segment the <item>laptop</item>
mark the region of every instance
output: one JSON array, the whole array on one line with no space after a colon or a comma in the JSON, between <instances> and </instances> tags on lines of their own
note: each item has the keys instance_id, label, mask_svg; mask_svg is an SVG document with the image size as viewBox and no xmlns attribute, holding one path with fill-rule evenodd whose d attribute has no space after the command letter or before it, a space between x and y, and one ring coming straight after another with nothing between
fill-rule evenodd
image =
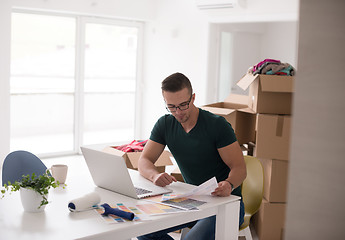
<instances>
[{"instance_id":1,"label":"laptop","mask_svg":"<svg viewBox=\"0 0 345 240\"><path fill-rule=\"evenodd\" d=\"M157 186L150 181L139 174L135 174L135 170L127 169L125 159L121 156L111 154L98 150L85 147L80 147L93 180L96 186L122 194L133 198L140 199L151 196L153 196L172 192L172 190L166 187L161 187Z\"/></svg>"}]
</instances>

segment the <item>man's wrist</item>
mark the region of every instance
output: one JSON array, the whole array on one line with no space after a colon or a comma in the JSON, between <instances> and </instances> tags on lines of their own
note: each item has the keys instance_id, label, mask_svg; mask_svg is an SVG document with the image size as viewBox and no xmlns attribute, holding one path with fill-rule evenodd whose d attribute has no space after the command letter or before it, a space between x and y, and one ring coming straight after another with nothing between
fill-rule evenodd
<instances>
[{"instance_id":1,"label":"man's wrist","mask_svg":"<svg viewBox=\"0 0 345 240\"><path fill-rule=\"evenodd\" d=\"M229 180L225 179L225 181L226 181L230 184L231 188L231 192L235 189L234 186Z\"/></svg>"}]
</instances>

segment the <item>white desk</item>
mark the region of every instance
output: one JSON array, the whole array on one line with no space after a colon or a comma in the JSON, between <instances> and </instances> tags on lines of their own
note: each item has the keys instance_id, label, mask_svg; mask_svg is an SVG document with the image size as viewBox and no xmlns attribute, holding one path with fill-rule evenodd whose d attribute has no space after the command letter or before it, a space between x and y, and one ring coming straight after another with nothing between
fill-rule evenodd
<instances>
[{"instance_id":1,"label":"white desk","mask_svg":"<svg viewBox=\"0 0 345 240\"><path fill-rule=\"evenodd\" d=\"M0 239L31 239L59 240L64 239L110 239L114 240L129 239L148 233L217 214L216 237L217 240L238 240L239 201L239 198L235 196L225 197L209 197L210 202L201 206L199 211L188 213L183 213L155 216L152 221L130 222L118 224L108 224L103 221L96 212L92 210L84 212L72 213L67 209L68 201L93 191L97 191L101 197L101 203L131 202L135 203L143 200L137 200L96 187L95 186L87 169L86 165L81 157L76 157L65 163L69 166L69 170L66 182L68 186L64 189L60 188L50 190L49 197L50 202L46 207L44 212L38 213L28 213L24 212L20 200L19 192L15 192L10 195L7 192L5 198L0 199ZM193 187L187 184L178 182L170 185L174 192L184 192ZM46 162L47 167L56 162Z\"/></svg>"}]
</instances>

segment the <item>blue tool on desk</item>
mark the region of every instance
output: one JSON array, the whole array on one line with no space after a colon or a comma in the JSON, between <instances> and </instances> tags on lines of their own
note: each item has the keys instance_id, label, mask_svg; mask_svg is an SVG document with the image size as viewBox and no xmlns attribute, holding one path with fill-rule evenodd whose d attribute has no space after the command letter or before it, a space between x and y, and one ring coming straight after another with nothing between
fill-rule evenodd
<instances>
[{"instance_id":1,"label":"blue tool on desk","mask_svg":"<svg viewBox=\"0 0 345 240\"><path fill-rule=\"evenodd\" d=\"M112 208L106 203L105 203L101 205L104 209L104 213L102 215L108 216L107 215L111 214L127 219L132 221L134 218L134 213L130 212L123 211L117 208Z\"/></svg>"}]
</instances>

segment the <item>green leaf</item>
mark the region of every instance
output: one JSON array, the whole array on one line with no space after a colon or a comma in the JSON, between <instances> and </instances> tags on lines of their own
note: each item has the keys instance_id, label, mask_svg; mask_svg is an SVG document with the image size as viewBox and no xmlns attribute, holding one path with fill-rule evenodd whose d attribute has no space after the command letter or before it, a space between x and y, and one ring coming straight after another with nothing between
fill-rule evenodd
<instances>
[{"instance_id":1,"label":"green leaf","mask_svg":"<svg viewBox=\"0 0 345 240\"><path fill-rule=\"evenodd\" d=\"M6 192L10 192L19 191L21 187L22 188L31 188L35 191L42 195L43 199L39 208L44 205L48 204L48 201L45 195L47 195L51 187L55 188L59 186L60 184L57 180L55 183L55 179L51 176L49 171L46 173L37 177L35 173L32 173L32 175L23 175L21 181L16 181L12 183L8 180L8 184L4 184L4 189L0 190L3 196L0 198L3 198ZM64 189L66 185L64 183L63 187Z\"/></svg>"}]
</instances>

